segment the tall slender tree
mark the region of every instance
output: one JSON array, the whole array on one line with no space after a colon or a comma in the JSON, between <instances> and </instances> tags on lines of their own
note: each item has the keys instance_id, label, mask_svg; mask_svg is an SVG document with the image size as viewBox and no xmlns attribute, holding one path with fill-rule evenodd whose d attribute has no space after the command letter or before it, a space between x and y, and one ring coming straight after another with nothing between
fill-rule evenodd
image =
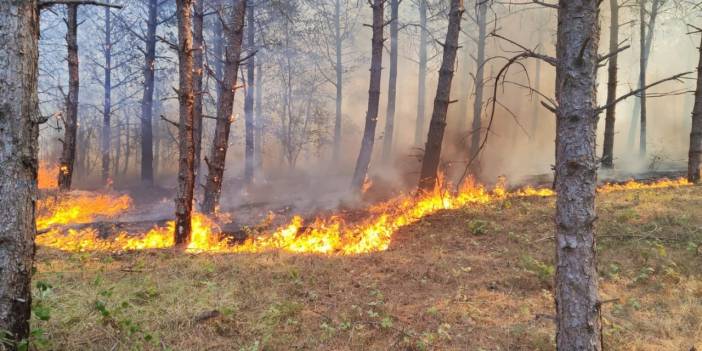
<instances>
[{"instance_id":1,"label":"tall slender tree","mask_svg":"<svg viewBox=\"0 0 702 351\"><path fill-rule=\"evenodd\" d=\"M697 79L694 105L692 115L692 121L690 137L688 168L688 180L697 184L700 180L700 166L702 163L702 33L699 50L699 61L697 69Z\"/></svg>"},{"instance_id":2,"label":"tall slender tree","mask_svg":"<svg viewBox=\"0 0 702 351\"><path fill-rule=\"evenodd\" d=\"M250 2L247 6L247 21L246 28L247 42L246 46L250 56L246 59L246 71L247 75L246 84L246 91L244 107L245 115L245 151L244 174L244 183L249 184L253 181L254 175L254 165L255 136L254 111L255 67L255 14L252 0L245 0Z\"/></svg>"},{"instance_id":3,"label":"tall slender tree","mask_svg":"<svg viewBox=\"0 0 702 351\"><path fill-rule=\"evenodd\" d=\"M596 102L596 77L598 61L599 27L599 0L560 0L558 4L558 19L556 53L556 140L555 189L557 193L555 223L556 265L555 287L557 340L557 350L601 350L600 302L598 298L598 290L594 228L596 184L597 179L596 144L597 111Z\"/></svg>"},{"instance_id":4,"label":"tall slender tree","mask_svg":"<svg viewBox=\"0 0 702 351\"><path fill-rule=\"evenodd\" d=\"M414 145L420 146L425 139L425 115L426 93L427 61L428 63L427 51L428 39L427 16L427 0L418 0L418 6L420 21L419 58L418 73L417 106L417 113L415 125L415 132Z\"/></svg>"},{"instance_id":5,"label":"tall slender tree","mask_svg":"<svg viewBox=\"0 0 702 351\"><path fill-rule=\"evenodd\" d=\"M445 42L443 44L443 54L441 67L439 73L439 77L432 115L421 170L419 181L419 189L426 191L431 190L436 186L438 169L441 155L441 151L446 123L446 117L450 101L450 95L457 53L459 44L458 41L460 33L461 19L464 11L463 0L451 0L448 25Z\"/></svg>"},{"instance_id":6,"label":"tall slender tree","mask_svg":"<svg viewBox=\"0 0 702 351\"><path fill-rule=\"evenodd\" d=\"M472 155L478 152L482 133L482 109L483 103L484 81L485 55L487 20L487 11L488 3L485 1L479 1L475 18L477 22L478 29L477 46L477 55L475 59L476 71L474 84L475 90L475 94L473 102L473 117L471 131L471 140L469 154Z\"/></svg>"},{"instance_id":7,"label":"tall slender tree","mask_svg":"<svg viewBox=\"0 0 702 351\"><path fill-rule=\"evenodd\" d=\"M194 169L196 176L196 183L200 176L200 168L203 122L203 80L205 43L203 33L204 15L204 0L194 0L193 15L193 57L194 61L193 80L194 106L193 104L193 134L195 155L194 156Z\"/></svg>"},{"instance_id":8,"label":"tall slender tree","mask_svg":"<svg viewBox=\"0 0 702 351\"><path fill-rule=\"evenodd\" d=\"M111 117L112 101L111 97L112 77L112 34L111 11L110 7L104 7L105 17L105 40L103 52L104 54L104 81L103 123L101 137L102 178L103 184L107 184L109 176L110 148L111 134Z\"/></svg>"},{"instance_id":9,"label":"tall slender tree","mask_svg":"<svg viewBox=\"0 0 702 351\"><path fill-rule=\"evenodd\" d=\"M158 23L158 18L159 0L148 0L148 9L147 28L144 37L144 63L143 74L144 78L143 87L143 92L141 104L140 132L141 156L141 180L146 184L152 184L154 172L154 146L152 125L153 113L153 102L155 79L156 53L156 35Z\"/></svg>"},{"instance_id":10,"label":"tall slender tree","mask_svg":"<svg viewBox=\"0 0 702 351\"><path fill-rule=\"evenodd\" d=\"M29 339L29 323L31 312L31 281L34 253L34 238L36 234L35 217L35 201L37 194L39 112L37 90L39 22L39 14L36 0L0 1L0 89L0 105L2 109L0 116L0 205L0 283L0 340L8 340L9 342L0 341L0 349L14 351L21 349L20 341Z\"/></svg>"},{"instance_id":11,"label":"tall slender tree","mask_svg":"<svg viewBox=\"0 0 702 351\"><path fill-rule=\"evenodd\" d=\"M365 121L364 132L360 150L357 160L351 184L351 190L359 193L365 181L372 155L375 138L375 131L377 123L380 94L380 90L382 62L384 19L384 4L386 0L373 0L371 6L373 15L372 26L372 40L371 61L368 104Z\"/></svg>"},{"instance_id":12,"label":"tall slender tree","mask_svg":"<svg viewBox=\"0 0 702 351\"><path fill-rule=\"evenodd\" d=\"M609 58L608 67L607 96L606 100L608 106L606 110L605 125L603 148L603 152L601 161L603 168L613 168L613 162L614 136L614 131L616 115L616 104L614 104L616 97L617 85L618 59L618 55L615 54ZM610 26L609 49L611 53L615 53L618 49L619 41L619 5L618 0L610 0Z\"/></svg>"},{"instance_id":13,"label":"tall slender tree","mask_svg":"<svg viewBox=\"0 0 702 351\"><path fill-rule=\"evenodd\" d=\"M192 10L193 0L176 0L178 25L178 37L179 85L178 89L179 111L179 130L178 134L179 150L178 185L175 201L175 245L184 245L189 242L191 234L191 221L193 202L193 193L195 180L194 173L194 160L195 154L193 128L194 124L194 102L193 77L194 64L193 51L192 18Z\"/></svg>"},{"instance_id":14,"label":"tall slender tree","mask_svg":"<svg viewBox=\"0 0 702 351\"><path fill-rule=\"evenodd\" d=\"M383 148L383 161L388 162L392 153L395 118L396 99L398 64L398 48L399 26L399 8L400 0L390 0L390 8L391 12L390 23L390 65L388 83L388 95L385 127L384 131Z\"/></svg>"},{"instance_id":15,"label":"tall slender tree","mask_svg":"<svg viewBox=\"0 0 702 351\"><path fill-rule=\"evenodd\" d=\"M79 67L77 35L78 23L77 15L78 9L78 4L69 4L67 7L67 17L66 21L67 29L66 40L68 52L68 56L67 60L68 64L69 82L68 93L66 97L66 112L64 118L64 135L62 141L62 151L59 163L58 183L60 190L70 190L73 176L76 152L76 139L78 124L78 111L79 81Z\"/></svg>"},{"instance_id":16,"label":"tall slender tree","mask_svg":"<svg viewBox=\"0 0 702 351\"><path fill-rule=\"evenodd\" d=\"M225 38L223 76L218 94L218 103L216 117L215 133L209 158L205 159L208 169L208 173L205 186L204 197L201 209L204 213L213 213L218 208L229 140L229 134L232 121L233 106L243 38L247 0L237 0L233 7L228 10L227 21L222 25Z\"/></svg>"}]
</instances>

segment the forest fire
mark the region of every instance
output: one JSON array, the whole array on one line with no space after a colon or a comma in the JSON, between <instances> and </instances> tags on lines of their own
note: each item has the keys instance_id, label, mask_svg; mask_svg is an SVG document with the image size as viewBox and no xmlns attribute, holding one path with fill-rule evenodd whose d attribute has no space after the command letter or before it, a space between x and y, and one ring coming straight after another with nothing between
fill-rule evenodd
<instances>
[{"instance_id":1,"label":"forest fire","mask_svg":"<svg viewBox=\"0 0 702 351\"><path fill-rule=\"evenodd\" d=\"M295 216L286 224L268 233L248 239L242 243L234 243L222 235L220 227L207 216L197 213L193 217L192 239L186 248L186 252L237 253L252 253L279 250L295 253L309 253L351 255L382 251L388 248L395 232L401 227L416 222L426 216L443 209L454 209L473 204L483 204L510 197L554 196L552 189L527 187L508 192L501 183L491 190L472 182L468 182L456 193L452 193L439 186L432 192L417 196L405 195L374 205L367 209L369 218L356 222L347 222L340 216L319 217L308 223L300 216ZM40 202L40 213L45 213L37 219L37 228L48 231L37 237L37 244L67 251L118 251L166 248L174 246L174 222L170 221L164 226L157 226L142 235L122 232L111 238L101 238L97 229L90 227L64 231L53 226L70 224L87 223L98 217L114 217L131 208L131 199L125 195L117 197L106 195L84 195L57 202L51 199ZM631 181L621 184L606 184L598 188L600 192L686 186L688 182L683 179L671 180L666 179L651 183Z\"/></svg>"},{"instance_id":2,"label":"forest fire","mask_svg":"<svg viewBox=\"0 0 702 351\"><path fill-rule=\"evenodd\" d=\"M58 187L58 177L59 167L56 165L52 165L45 162L41 162L39 166L37 179L38 181L38 189L53 189Z\"/></svg>"}]
</instances>

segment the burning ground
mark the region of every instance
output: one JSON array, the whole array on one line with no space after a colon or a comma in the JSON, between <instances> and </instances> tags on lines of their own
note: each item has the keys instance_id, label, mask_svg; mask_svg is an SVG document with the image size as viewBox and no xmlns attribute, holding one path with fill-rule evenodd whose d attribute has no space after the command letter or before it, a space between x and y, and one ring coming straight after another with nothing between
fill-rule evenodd
<instances>
[{"instance_id":1,"label":"burning ground","mask_svg":"<svg viewBox=\"0 0 702 351\"><path fill-rule=\"evenodd\" d=\"M188 255L172 249L130 251L116 248L61 250L39 245L35 281L34 325L44 331L36 338L48 340L47 349L259 350L320 349L356 350L423 349L452 350L504 349L553 350L552 241L553 198L498 191L482 189L481 201L454 202L460 195L449 197L442 193L431 209L393 228L387 246L361 254L349 254L337 246L333 252L300 254L284 247L256 251L253 244L227 242L225 253L202 252ZM702 214L699 187L684 186L684 182L668 182L645 186L637 183L603 187L598 198L599 219L597 223L600 283L603 305L604 339L608 350L687 350L700 340L702 327L701 272ZM315 220L297 229L292 237L302 237L322 227ZM437 194L411 202L410 210L428 199L436 199ZM397 199L377 206L385 212ZM374 223L376 216L370 215L360 223ZM363 224L343 222L345 227L356 228ZM114 238L103 238L105 245L112 245ZM324 225L332 219L324 217L317 220Z\"/></svg>"}]
</instances>

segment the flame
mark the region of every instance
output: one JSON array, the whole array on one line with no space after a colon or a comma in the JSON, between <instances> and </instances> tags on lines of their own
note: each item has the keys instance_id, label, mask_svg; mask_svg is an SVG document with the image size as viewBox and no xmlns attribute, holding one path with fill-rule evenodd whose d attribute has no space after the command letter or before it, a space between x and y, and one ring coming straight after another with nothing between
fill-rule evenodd
<instances>
[{"instance_id":1,"label":"flame","mask_svg":"<svg viewBox=\"0 0 702 351\"><path fill-rule=\"evenodd\" d=\"M61 195L63 196L60 200L55 197L51 197L38 201L37 208L38 215L36 220L37 228L41 230L56 225L60 225L90 223L97 217L115 217L121 214L131 207L132 201L128 195L123 195L118 197L106 194L93 194L81 193L77 194Z\"/></svg>"},{"instance_id":2,"label":"flame","mask_svg":"<svg viewBox=\"0 0 702 351\"><path fill-rule=\"evenodd\" d=\"M58 187L58 177L59 169L58 165L52 165L45 162L40 162L38 172L38 185L39 189L54 189Z\"/></svg>"},{"instance_id":3,"label":"flame","mask_svg":"<svg viewBox=\"0 0 702 351\"><path fill-rule=\"evenodd\" d=\"M681 178L670 180L672 179L665 178L652 182L647 183L630 180L624 183L607 183L598 188L598 192L603 193L607 193L615 191L647 189L652 189L687 186L692 184L685 178L681 176Z\"/></svg>"},{"instance_id":4,"label":"flame","mask_svg":"<svg viewBox=\"0 0 702 351\"><path fill-rule=\"evenodd\" d=\"M268 233L248 239L242 243L235 243L223 235L215 220L197 212L193 215L191 240L186 248L186 252L237 253L256 253L276 250L294 253L305 253L353 255L387 250L395 233L399 228L416 222L429 215L441 210L454 209L474 204L483 204L512 197L547 197L556 194L550 189L527 187L514 191L507 191L503 180L499 182L491 191L469 179L457 192L448 192L441 178L439 184L433 191L415 195L403 195L369 207L365 219L348 223L341 214L315 218L307 223L301 216L295 216L286 224ZM93 228L78 230L69 229L65 234L55 228L37 237L37 244L68 251L117 251L168 248L174 246L174 222L170 221L165 226L153 228L141 236L123 232L111 238L100 238L98 232ZM648 189L688 185L685 179L663 180L647 184L632 181L622 184L607 184L599 188L598 192L608 192L631 189ZM103 206L101 215L123 211L122 205L129 207L130 201L112 199L112 206ZM85 217L76 216L80 220L89 220ZM96 211L96 206L90 205Z\"/></svg>"}]
</instances>

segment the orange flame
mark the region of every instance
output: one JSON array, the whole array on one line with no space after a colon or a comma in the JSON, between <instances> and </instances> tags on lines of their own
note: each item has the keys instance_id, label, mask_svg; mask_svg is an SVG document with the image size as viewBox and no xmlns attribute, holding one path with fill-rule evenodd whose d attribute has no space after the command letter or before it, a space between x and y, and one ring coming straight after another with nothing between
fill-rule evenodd
<instances>
[{"instance_id":1,"label":"orange flame","mask_svg":"<svg viewBox=\"0 0 702 351\"><path fill-rule=\"evenodd\" d=\"M116 197L104 194L74 194L65 195L60 201L55 196L38 201L37 208L38 215L36 222L38 230L45 229L55 225L77 224L88 223L99 217L114 217L121 214L131 207L132 202L130 197L126 195Z\"/></svg>"},{"instance_id":2,"label":"orange flame","mask_svg":"<svg viewBox=\"0 0 702 351\"><path fill-rule=\"evenodd\" d=\"M56 165L51 165L45 162L40 162L38 172L38 189L53 189L58 187L58 177L59 167Z\"/></svg>"},{"instance_id":3,"label":"orange flame","mask_svg":"<svg viewBox=\"0 0 702 351\"><path fill-rule=\"evenodd\" d=\"M432 191L418 195L405 195L374 205L367 209L368 217L360 221L348 223L340 216L319 217L306 224L302 217L296 215L286 224L269 233L248 239L242 243L234 243L222 235L220 227L211 219L201 214L193 214L191 241L187 247L186 252L239 253L256 253L277 250L295 253L308 253L350 255L383 251L388 248L395 232L402 227L443 209L454 209L473 204L483 204L511 197L545 197L555 195L551 189L526 187L515 191L507 192L502 181L491 191L472 181L467 181L457 193L446 192L441 184ZM116 251L167 248L173 246L174 221L163 227L155 227L142 236L138 236L124 232L107 239L100 238L96 229L68 230L66 234L54 229L37 237L37 244L69 251ZM599 192L607 192L629 189L648 189L688 185L687 180L664 180L648 184L633 182L617 185L608 184L601 187ZM120 206L102 208L110 211Z\"/></svg>"}]
</instances>

